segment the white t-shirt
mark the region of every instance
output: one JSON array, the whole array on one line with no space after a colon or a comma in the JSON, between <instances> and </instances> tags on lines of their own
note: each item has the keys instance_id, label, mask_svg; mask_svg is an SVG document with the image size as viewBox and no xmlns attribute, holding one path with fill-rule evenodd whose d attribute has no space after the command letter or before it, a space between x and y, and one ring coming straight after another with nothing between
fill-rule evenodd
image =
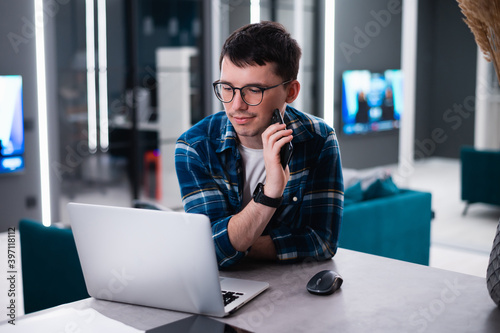
<instances>
[{"instance_id":1,"label":"white t-shirt","mask_svg":"<svg viewBox=\"0 0 500 333\"><path fill-rule=\"evenodd\" d=\"M243 165L244 188L243 189L243 203L242 207L244 207L252 200L252 196L254 191L256 187L259 182L265 183L266 173L264 160L263 155L263 149L251 149L239 144L238 147L240 153L242 157Z\"/></svg>"}]
</instances>

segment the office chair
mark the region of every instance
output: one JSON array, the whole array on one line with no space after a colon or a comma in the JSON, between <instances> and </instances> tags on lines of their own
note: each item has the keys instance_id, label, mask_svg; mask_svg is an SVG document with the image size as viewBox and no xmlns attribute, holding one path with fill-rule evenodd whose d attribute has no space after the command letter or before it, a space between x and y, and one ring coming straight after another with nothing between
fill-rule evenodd
<instances>
[{"instance_id":1,"label":"office chair","mask_svg":"<svg viewBox=\"0 0 500 333\"><path fill-rule=\"evenodd\" d=\"M24 219L19 222L19 227L21 250L21 260L23 280L25 314L89 297L86 287L72 232L70 229L59 228L54 226L46 227L38 222Z\"/></svg>"}]
</instances>

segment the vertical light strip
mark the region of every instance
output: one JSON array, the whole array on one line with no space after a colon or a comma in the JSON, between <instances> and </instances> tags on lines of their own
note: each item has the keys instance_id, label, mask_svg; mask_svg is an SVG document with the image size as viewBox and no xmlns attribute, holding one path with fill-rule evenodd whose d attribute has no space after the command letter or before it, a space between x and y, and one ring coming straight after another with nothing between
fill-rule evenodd
<instances>
[{"instance_id":1,"label":"vertical light strip","mask_svg":"<svg viewBox=\"0 0 500 333\"><path fill-rule=\"evenodd\" d=\"M94 0L86 0L86 49L87 71L87 91L88 125L88 148L91 153L95 153L97 148L97 121L96 117L97 113L96 108L96 80L95 55L94 22Z\"/></svg>"},{"instance_id":2,"label":"vertical light strip","mask_svg":"<svg viewBox=\"0 0 500 333\"><path fill-rule=\"evenodd\" d=\"M107 40L106 35L107 31L106 24L106 0L98 0L97 13L98 25L97 23L98 33L98 51L99 83L99 129L100 147L102 151L107 151L109 146L108 115L108 101L107 78Z\"/></svg>"},{"instance_id":3,"label":"vertical light strip","mask_svg":"<svg viewBox=\"0 0 500 333\"><path fill-rule=\"evenodd\" d=\"M45 67L45 50L44 21L43 0L34 0L34 13L36 25L36 59L38 114L39 147L40 163L41 199L42 223L46 226L50 226L51 222L50 178L49 167L49 153L47 107L46 76Z\"/></svg>"},{"instance_id":4,"label":"vertical light strip","mask_svg":"<svg viewBox=\"0 0 500 333\"><path fill-rule=\"evenodd\" d=\"M402 21L401 66L403 74L404 85L403 90L404 97L403 112L401 116L401 126L399 136L399 171L400 181L403 182L413 173L414 165L414 140L416 88L416 72L418 13L418 0L413 1L403 1Z\"/></svg>"},{"instance_id":5,"label":"vertical light strip","mask_svg":"<svg viewBox=\"0 0 500 333\"><path fill-rule=\"evenodd\" d=\"M335 1L325 0L324 21L324 97L323 95L324 101L323 103L324 107L323 116L326 123L333 127L334 125L334 97L335 91L334 68L335 62L334 56L335 34Z\"/></svg>"},{"instance_id":6,"label":"vertical light strip","mask_svg":"<svg viewBox=\"0 0 500 333\"><path fill-rule=\"evenodd\" d=\"M304 29L304 0L294 0L293 3L293 37L295 38L299 45L305 46ZM305 85L304 75L305 69L303 65L304 63L303 57L300 58L299 65L300 68L297 79L302 85L302 91L295 100L292 105L299 110L304 110L304 97L306 90L304 89Z\"/></svg>"},{"instance_id":7,"label":"vertical light strip","mask_svg":"<svg viewBox=\"0 0 500 333\"><path fill-rule=\"evenodd\" d=\"M250 3L250 23L259 23L260 21L260 10L261 12L260 0L251 0Z\"/></svg>"},{"instance_id":8,"label":"vertical light strip","mask_svg":"<svg viewBox=\"0 0 500 333\"><path fill-rule=\"evenodd\" d=\"M211 48L211 63L212 61L210 80L212 81L219 78L219 58L222 45L222 38L223 32L228 31L229 21L228 16L223 15L230 12L227 1L215 0L210 2L211 10L211 32L210 36L211 40L210 42ZM212 103L211 108L212 113L219 112L222 108L221 102L217 99L213 93L210 94Z\"/></svg>"}]
</instances>

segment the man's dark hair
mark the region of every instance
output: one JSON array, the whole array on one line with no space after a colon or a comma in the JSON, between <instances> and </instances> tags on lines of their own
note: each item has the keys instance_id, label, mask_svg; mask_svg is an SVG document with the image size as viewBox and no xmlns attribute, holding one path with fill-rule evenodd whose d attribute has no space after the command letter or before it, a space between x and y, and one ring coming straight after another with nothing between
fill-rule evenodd
<instances>
[{"instance_id":1,"label":"man's dark hair","mask_svg":"<svg viewBox=\"0 0 500 333\"><path fill-rule=\"evenodd\" d=\"M299 68L299 62L301 55L301 50L296 40L291 37L282 24L269 21L263 21L260 23L250 24L242 27L233 32L224 43L220 57L219 63L220 69L225 56L234 64L238 67L243 67L256 65L263 66L267 63L274 63L275 67L275 74L279 76L284 80L296 79Z\"/></svg>"}]
</instances>

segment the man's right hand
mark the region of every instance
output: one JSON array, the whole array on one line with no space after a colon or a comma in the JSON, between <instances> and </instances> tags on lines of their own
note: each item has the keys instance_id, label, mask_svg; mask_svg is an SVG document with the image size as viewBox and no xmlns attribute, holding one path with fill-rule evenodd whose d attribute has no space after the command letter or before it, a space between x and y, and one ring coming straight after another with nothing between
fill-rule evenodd
<instances>
[{"instance_id":1,"label":"man's right hand","mask_svg":"<svg viewBox=\"0 0 500 333\"><path fill-rule=\"evenodd\" d=\"M287 143L291 142L293 138L291 129L286 129L286 124L272 124L262 133L263 151L266 173L266 183L264 187L264 192L266 196L273 198L278 198L282 196L290 175L288 165L284 170L281 164L280 155L281 148Z\"/></svg>"}]
</instances>

